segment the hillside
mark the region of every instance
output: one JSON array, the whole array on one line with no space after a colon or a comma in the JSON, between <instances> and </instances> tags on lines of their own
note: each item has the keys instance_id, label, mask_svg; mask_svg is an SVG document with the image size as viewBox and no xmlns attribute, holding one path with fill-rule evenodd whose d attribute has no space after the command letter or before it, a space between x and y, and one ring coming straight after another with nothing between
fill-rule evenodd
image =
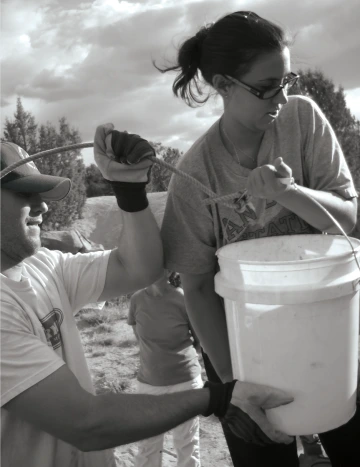
<instances>
[{"instance_id":1,"label":"hillside","mask_svg":"<svg viewBox=\"0 0 360 467\"><path fill-rule=\"evenodd\" d=\"M72 225L72 229L77 229L86 237L96 243L102 244L106 248L113 248L116 244L116 240L118 235L121 222L121 212L118 207L114 196L105 196L101 197L88 198L83 211L83 218L78 220ZM149 204L152 211L159 226L161 225L167 197L167 192L162 192L158 193L148 193Z\"/></svg>"}]
</instances>

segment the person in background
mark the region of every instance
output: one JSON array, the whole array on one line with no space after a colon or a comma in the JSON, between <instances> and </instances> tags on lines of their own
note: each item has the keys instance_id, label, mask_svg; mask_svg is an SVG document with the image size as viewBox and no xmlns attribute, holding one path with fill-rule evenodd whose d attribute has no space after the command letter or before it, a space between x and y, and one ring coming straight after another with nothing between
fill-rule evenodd
<instances>
[{"instance_id":1,"label":"person in background","mask_svg":"<svg viewBox=\"0 0 360 467\"><path fill-rule=\"evenodd\" d=\"M207 195L183 178L173 176L170 183L162 230L166 268L180 272L187 310L205 353L204 360L209 381L231 381L233 377L223 300L214 291L214 277L218 269L216 250L229 243L277 235L308 234L325 232L339 233L327 216L305 194L315 199L333 215L348 233L355 227L357 212L357 194L341 148L329 123L316 103L304 96L287 96L288 91L297 81L298 75L291 70L290 55L291 40L279 26L249 11L237 11L221 18L214 23L202 27L181 45L174 66L158 69L163 72L177 71L172 91L191 107L204 104L214 92L223 100L222 116L199 138L179 161L178 168L198 180L220 196L236 193L227 205L219 203L205 204ZM261 447L236 439L225 422L223 428L235 467L297 467L299 463L296 442L288 445L272 445ZM357 446L360 436L360 409L347 425L332 432L318 435L333 465L360 465L360 451ZM280 178L292 179L297 183L283 184ZM248 198L240 199L246 189Z\"/></svg>"},{"instance_id":2,"label":"person in background","mask_svg":"<svg viewBox=\"0 0 360 467\"><path fill-rule=\"evenodd\" d=\"M186 311L182 289L173 287L168 281L168 273L165 269L162 277L151 285L133 294L130 300L128 323L132 327L140 348L140 365L137 378L137 392L145 394L167 394L202 387L201 368L198 360L197 349L199 349L199 342L192 328ZM195 417L178 426L172 430L173 441L177 457L177 467L200 467L199 424L199 417ZM164 434L139 442L139 450L135 460L135 467L159 467L162 463L162 455L164 440Z\"/></svg>"}]
</instances>

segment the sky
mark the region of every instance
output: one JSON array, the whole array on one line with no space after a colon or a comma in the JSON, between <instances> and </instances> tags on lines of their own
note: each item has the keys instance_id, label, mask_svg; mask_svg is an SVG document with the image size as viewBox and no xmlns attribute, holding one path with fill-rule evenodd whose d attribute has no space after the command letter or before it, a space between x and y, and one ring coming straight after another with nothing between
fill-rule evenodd
<instances>
[{"instance_id":1,"label":"sky","mask_svg":"<svg viewBox=\"0 0 360 467\"><path fill-rule=\"evenodd\" d=\"M199 108L190 108L172 94L172 84L176 74L172 73L161 74L153 67L152 60L161 66L174 61L177 48L183 41L196 33L200 27L234 11L251 10L289 30L295 39L292 49L292 69L319 69L338 86L344 87L348 107L353 115L360 120L360 0L303 0L296 2L285 0L138 0L1 0L1 134L6 117L12 119L15 109L17 97L21 97L25 109L34 115L38 123L56 123L64 115L72 127L78 128L83 141L92 141L96 125L112 121L117 129L139 134L147 139L185 151L221 114L221 100L215 97ZM82 150L86 165L93 162L92 149Z\"/></svg>"}]
</instances>

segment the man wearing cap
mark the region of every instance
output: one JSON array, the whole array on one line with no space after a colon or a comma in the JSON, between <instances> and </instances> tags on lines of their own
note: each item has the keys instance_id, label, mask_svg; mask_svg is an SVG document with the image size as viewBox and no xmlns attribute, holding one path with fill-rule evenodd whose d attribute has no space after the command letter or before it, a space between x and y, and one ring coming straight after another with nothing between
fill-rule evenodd
<instances>
[{"instance_id":1,"label":"man wearing cap","mask_svg":"<svg viewBox=\"0 0 360 467\"><path fill-rule=\"evenodd\" d=\"M267 387L233 381L226 384L208 384L206 388L161 396L122 394L110 394L95 396L74 316L86 303L110 299L146 287L157 280L162 273L162 248L157 225L149 209L145 188L152 162L146 156L155 154L149 143L138 136L116 131L112 124L100 125L96 130L94 149L95 159L103 175L112 185L121 213L123 225L116 250L74 255L48 250L40 246L40 225L47 208L46 202L62 199L70 190L71 180L41 174L31 162L21 165L1 180L1 377L2 466L7 467L115 467L115 460L111 448L160 434L199 414L230 417L234 431L243 438L261 444L276 442L291 442L291 438L276 431L267 420L263 410L291 402L292 398L282 392ZM1 170L28 156L19 146L7 142L1 144Z\"/></svg>"}]
</instances>

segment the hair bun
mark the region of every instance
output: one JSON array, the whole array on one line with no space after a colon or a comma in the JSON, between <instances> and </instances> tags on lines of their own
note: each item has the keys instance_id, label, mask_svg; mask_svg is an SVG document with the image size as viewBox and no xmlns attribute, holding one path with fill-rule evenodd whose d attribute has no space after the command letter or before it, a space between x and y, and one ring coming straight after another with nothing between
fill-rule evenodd
<instances>
[{"instance_id":1,"label":"hair bun","mask_svg":"<svg viewBox=\"0 0 360 467\"><path fill-rule=\"evenodd\" d=\"M206 38L213 23L212 23L202 27L196 34L195 37L199 44L199 45L202 44L205 39Z\"/></svg>"}]
</instances>

